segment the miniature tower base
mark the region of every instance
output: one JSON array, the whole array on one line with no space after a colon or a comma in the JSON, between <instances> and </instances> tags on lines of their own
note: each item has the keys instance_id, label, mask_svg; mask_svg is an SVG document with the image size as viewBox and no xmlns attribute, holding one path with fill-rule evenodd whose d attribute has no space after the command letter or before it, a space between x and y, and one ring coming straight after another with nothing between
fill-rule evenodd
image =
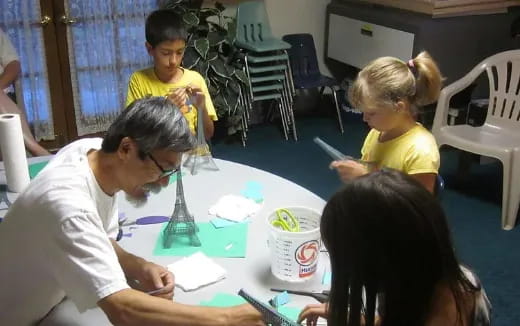
<instances>
[{"instance_id":1,"label":"miniature tower base","mask_svg":"<svg viewBox=\"0 0 520 326\"><path fill-rule=\"evenodd\" d=\"M9 208L12 204L8 197L7 192L7 186L5 185L0 185L0 204L3 202L5 202L6 208L0 210L9 209Z\"/></svg>"},{"instance_id":2,"label":"miniature tower base","mask_svg":"<svg viewBox=\"0 0 520 326\"><path fill-rule=\"evenodd\" d=\"M218 171L219 169L214 161L210 150L205 138L203 119L200 119L197 115L197 143L196 147L187 154L187 157L183 165L189 169L192 175L197 174L201 170Z\"/></svg>"},{"instance_id":3,"label":"miniature tower base","mask_svg":"<svg viewBox=\"0 0 520 326\"><path fill-rule=\"evenodd\" d=\"M203 170L214 171L218 171L219 169L214 161L208 145L204 141L204 144L198 146L187 154L187 158L184 162L183 166L190 170L191 175L196 175L199 171Z\"/></svg>"}]
</instances>

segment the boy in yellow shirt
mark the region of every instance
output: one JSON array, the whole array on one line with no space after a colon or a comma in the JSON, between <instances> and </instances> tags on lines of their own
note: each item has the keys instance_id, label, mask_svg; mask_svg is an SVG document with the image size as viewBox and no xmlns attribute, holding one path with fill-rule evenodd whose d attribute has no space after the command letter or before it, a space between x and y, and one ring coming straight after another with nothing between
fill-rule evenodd
<instances>
[{"instance_id":1,"label":"boy in yellow shirt","mask_svg":"<svg viewBox=\"0 0 520 326\"><path fill-rule=\"evenodd\" d=\"M191 131L195 133L198 118L202 116L205 136L207 140L213 136L214 130L213 121L217 121L217 115L212 102L204 79L198 72L183 68L181 64L186 46L188 34L182 22L182 18L170 10L158 10L151 13L147 18L145 27L146 41L145 45L148 52L153 59L155 66L137 71L131 75L128 88L126 106L136 100L150 95L168 97L176 106L180 108L188 122Z\"/></svg>"},{"instance_id":2,"label":"boy in yellow shirt","mask_svg":"<svg viewBox=\"0 0 520 326\"><path fill-rule=\"evenodd\" d=\"M433 194L440 163L438 147L432 134L415 120L418 107L435 102L439 96L442 79L439 69L428 53L422 52L415 58L405 62L393 57L384 57L374 60L361 70L350 91L349 98L352 104L363 111L363 120L372 128L365 140L361 151L362 161L371 162L371 169L379 169L385 167L396 169L412 176ZM336 169L341 179L347 181L370 172L366 165L357 161L332 161L331 167Z\"/></svg>"}]
</instances>

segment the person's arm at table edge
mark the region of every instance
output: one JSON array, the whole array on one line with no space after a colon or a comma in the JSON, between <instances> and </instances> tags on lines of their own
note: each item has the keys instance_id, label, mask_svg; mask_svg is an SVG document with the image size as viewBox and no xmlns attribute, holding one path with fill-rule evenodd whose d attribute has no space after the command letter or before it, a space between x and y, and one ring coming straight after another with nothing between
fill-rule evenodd
<instances>
[{"instance_id":1,"label":"person's arm at table edge","mask_svg":"<svg viewBox=\"0 0 520 326\"><path fill-rule=\"evenodd\" d=\"M192 326L198 325L202 326L209 325L238 325L242 326L247 325L248 318L258 319L262 317L251 305L243 305L226 308L217 308L196 306L181 304L155 297L139 291L131 289L125 289L112 294L102 299L98 302L98 306L102 309L114 325L183 325ZM113 246L123 270L127 276L131 276L140 264L146 264L147 260L129 253L120 247L115 241L111 239L112 245Z\"/></svg>"},{"instance_id":2,"label":"person's arm at table edge","mask_svg":"<svg viewBox=\"0 0 520 326\"><path fill-rule=\"evenodd\" d=\"M98 306L103 310L113 325L179 325L194 326L217 325L232 325L233 310L237 307L227 308L218 308L186 305L154 297L133 289L125 289L112 294L102 299L98 302Z\"/></svg>"},{"instance_id":3,"label":"person's arm at table edge","mask_svg":"<svg viewBox=\"0 0 520 326\"><path fill-rule=\"evenodd\" d=\"M16 60L13 60L6 65L2 74L0 74L0 90L2 90L6 88L16 81L18 78L20 74L21 70L21 66L20 61Z\"/></svg>"},{"instance_id":4,"label":"person's arm at table edge","mask_svg":"<svg viewBox=\"0 0 520 326\"><path fill-rule=\"evenodd\" d=\"M127 277L133 277L135 269L141 264L145 264L146 260L140 257L134 255L126 251L119 246L115 240L111 239L111 242L123 271Z\"/></svg>"}]
</instances>

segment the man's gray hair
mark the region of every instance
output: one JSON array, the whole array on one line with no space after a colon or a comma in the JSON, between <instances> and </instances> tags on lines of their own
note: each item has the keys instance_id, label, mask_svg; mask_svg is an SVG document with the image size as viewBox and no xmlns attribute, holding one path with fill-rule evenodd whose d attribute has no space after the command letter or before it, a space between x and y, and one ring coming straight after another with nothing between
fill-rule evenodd
<instances>
[{"instance_id":1,"label":"man's gray hair","mask_svg":"<svg viewBox=\"0 0 520 326\"><path fill-rule=\"evenodd\" d=\"M139 155L143 160L149 152L158 149L168 149L177 152L184 152L194 148L196 144L196 140L189 128L187 121L178 108L169 100L163 97L147 97L133 102L124 110L120 114L111 125L107 131L102 144L102 150L107 153L117 151L121 141L124 137L128 137L135 141L140 151Z\"/></svg>"}]
</instances>

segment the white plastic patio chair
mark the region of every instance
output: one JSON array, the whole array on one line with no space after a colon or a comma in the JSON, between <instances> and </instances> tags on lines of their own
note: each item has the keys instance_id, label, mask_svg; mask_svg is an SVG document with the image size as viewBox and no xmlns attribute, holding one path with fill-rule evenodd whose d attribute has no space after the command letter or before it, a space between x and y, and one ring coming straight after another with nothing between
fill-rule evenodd
<instances>
[{"instance_id":1,"label":"white plastic patio chair","mask_svg":"<svg viewBox=\"0 0 520 326\"><path fill-rule=\"evenodd\" d=\"M510 231L515 225L520 199L520 55L520 50L513 50L500 53L487 58L470 71L466 76L444 88L441 92L437 107L432 130L439 147L443 145L449 145L462 150L499 159L503 165L502 228ZM485 122L482 126L476 127L468 125L448 125L447 120L450 100L452 96L469 86L485 70L489 81L490 91L488 110Z\"/></svg>"}]
</instances>

